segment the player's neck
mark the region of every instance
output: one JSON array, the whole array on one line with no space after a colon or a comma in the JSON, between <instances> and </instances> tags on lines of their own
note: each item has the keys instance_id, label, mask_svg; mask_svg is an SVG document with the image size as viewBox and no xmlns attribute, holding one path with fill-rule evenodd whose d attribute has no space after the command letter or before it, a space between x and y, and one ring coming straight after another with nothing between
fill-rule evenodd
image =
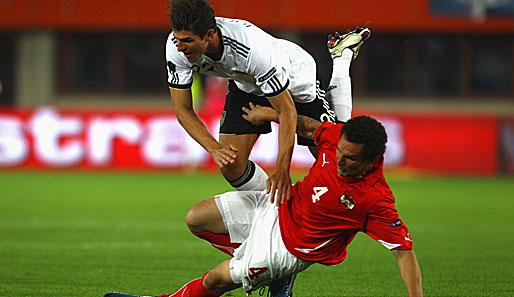
<instances>
[{"instance_id":1,"label":"player's neck","mask_svg":"<svg viewBox=\"0 0 514 297\"><path fill-rule=\"evenodd\" d=\"M217 61L221 59L223 52L223 47L221 41L221 31L218 29L214 35L213 39L209 42L207 49L205 52L205 55L212 59L212 60Z\"/></svg>"}]
</instances>

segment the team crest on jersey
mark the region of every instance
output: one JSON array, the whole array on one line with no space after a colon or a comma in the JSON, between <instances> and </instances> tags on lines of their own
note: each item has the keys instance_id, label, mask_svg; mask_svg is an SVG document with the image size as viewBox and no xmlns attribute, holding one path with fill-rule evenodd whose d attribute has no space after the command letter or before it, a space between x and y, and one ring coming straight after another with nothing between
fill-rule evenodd
<instances>
[{"instance_id":1,"label":"team crest on jersey","mask_svg":"<svg viewBox=\"0 0 514 297\"><path fill-rule=\"evenodd\" d=\"M340 203L343 208L343 209L350 210L354 208L357 203L357 200L353 197L351 196L349 192L345 192L340 198Z\"/></svg>"}]
</instances>

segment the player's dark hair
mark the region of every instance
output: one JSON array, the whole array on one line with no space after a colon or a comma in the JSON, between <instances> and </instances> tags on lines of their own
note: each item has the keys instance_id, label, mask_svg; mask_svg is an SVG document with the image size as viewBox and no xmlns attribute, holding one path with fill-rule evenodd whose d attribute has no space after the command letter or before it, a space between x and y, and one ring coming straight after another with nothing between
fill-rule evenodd
<instances>
[{"instance_id":1,"label":"player's dark hair","mask_svg":"<svg viewBox=\"0 0 514 297\"><path fill-rule=\"evenodd\" d=\"M366 116L358 116L347 121L342 128L341 132L341 136L345 136L347 141L358 144L364 144L362 148L361 157L362 161L367 162L373 162L375 161L384 155L386 149L387 135L385 129L381 123L372 117Z\"/></svg>"},{"instance_id":2,"label":"player's dark hair","mask_svg":"<svg viewBox=\"0 0 514 297\"><path fill-rule=\"evenodd\" d=\"M215 17L214 14L214 10L208 0L169 0L169 5L168 5L170 25L173 30L178 31L190 31L203 38L209 29L217 30Z\"/></svg>"}]
</instances>

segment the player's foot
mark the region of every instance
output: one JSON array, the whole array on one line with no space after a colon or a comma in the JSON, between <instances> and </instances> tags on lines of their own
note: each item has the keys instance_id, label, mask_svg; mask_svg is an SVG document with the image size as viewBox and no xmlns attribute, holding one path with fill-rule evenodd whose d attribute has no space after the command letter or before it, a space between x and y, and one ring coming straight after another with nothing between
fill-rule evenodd
<instances>
[{"instance_id":1,"label":"player's foot","mask_svg":"<svg viewBox=\"0 0 514 297\"><path fill-rule=\"evenodd\" d=\"M144 296L132 295L120 293L114 292L110 292L103 296L106 297L153 297L155 296ZM164 294L165 295L157 296L156 297L167 297L172 295L168 295Z\"/></svg>"},{"instance_id":2,"label":"player's foot","mask_svg":"<svg viewBox=\"0 0 514 297\"><path fill-rule=\"evenodd\" d=\"M362 45L371 35L371 31L365 26L363 28L357 27L354 31L350 31L343 35L341 35L337 32L335 32L334 36L330 35L328 37L327 47L333 59L341 56L344 49L348 48L353 51L353 59L356 58Z\"/></svg>"},{"instance_id":3,"label":"player's foot","mask_svg":"<svg viewBox=\"0 0 514 297\"><path fill-rule=\"evenodd\" d=\"M293 296L293 287L297 274L293 274L293 275L287 277L281 278L283 279L273 281L269 283L269 291L271 296L274 297L289 297Z\"/></svg>"}]
</instances>

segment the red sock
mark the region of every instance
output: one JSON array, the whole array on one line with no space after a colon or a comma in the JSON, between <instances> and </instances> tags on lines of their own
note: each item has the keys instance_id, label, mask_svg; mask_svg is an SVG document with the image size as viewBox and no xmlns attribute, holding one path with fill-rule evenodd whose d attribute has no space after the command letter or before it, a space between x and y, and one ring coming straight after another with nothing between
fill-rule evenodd
<instances>
[{"instance_id":1,"label":"red sock","mask_svg":"<svg viewBox=\"0 0 514 297\"><path fill-rule=\"evenodd\" d=\"M201 278L200 278L193 280L182 287L182 288L168 296L171 297L216 297L221 296L221 294L217 294L209 291L204 287L202 283L204 278L207 273Z\"/></svg>"},{"instance_id":2,"label":"red sock","mask_svg":"<svg viewBox=\"0 0 514 297\"><path fill-rule=\"evenodd\" d=\"M225 253L230 256L233 256L234 250L236 248L240 246L240 243L234 243L230 242L230 236L227 234L217 234L210 232L205 232L199 233L191 232L198 237L203 239L211 243L213 247L214 247Z\"/></svg>"}]
</instances>

